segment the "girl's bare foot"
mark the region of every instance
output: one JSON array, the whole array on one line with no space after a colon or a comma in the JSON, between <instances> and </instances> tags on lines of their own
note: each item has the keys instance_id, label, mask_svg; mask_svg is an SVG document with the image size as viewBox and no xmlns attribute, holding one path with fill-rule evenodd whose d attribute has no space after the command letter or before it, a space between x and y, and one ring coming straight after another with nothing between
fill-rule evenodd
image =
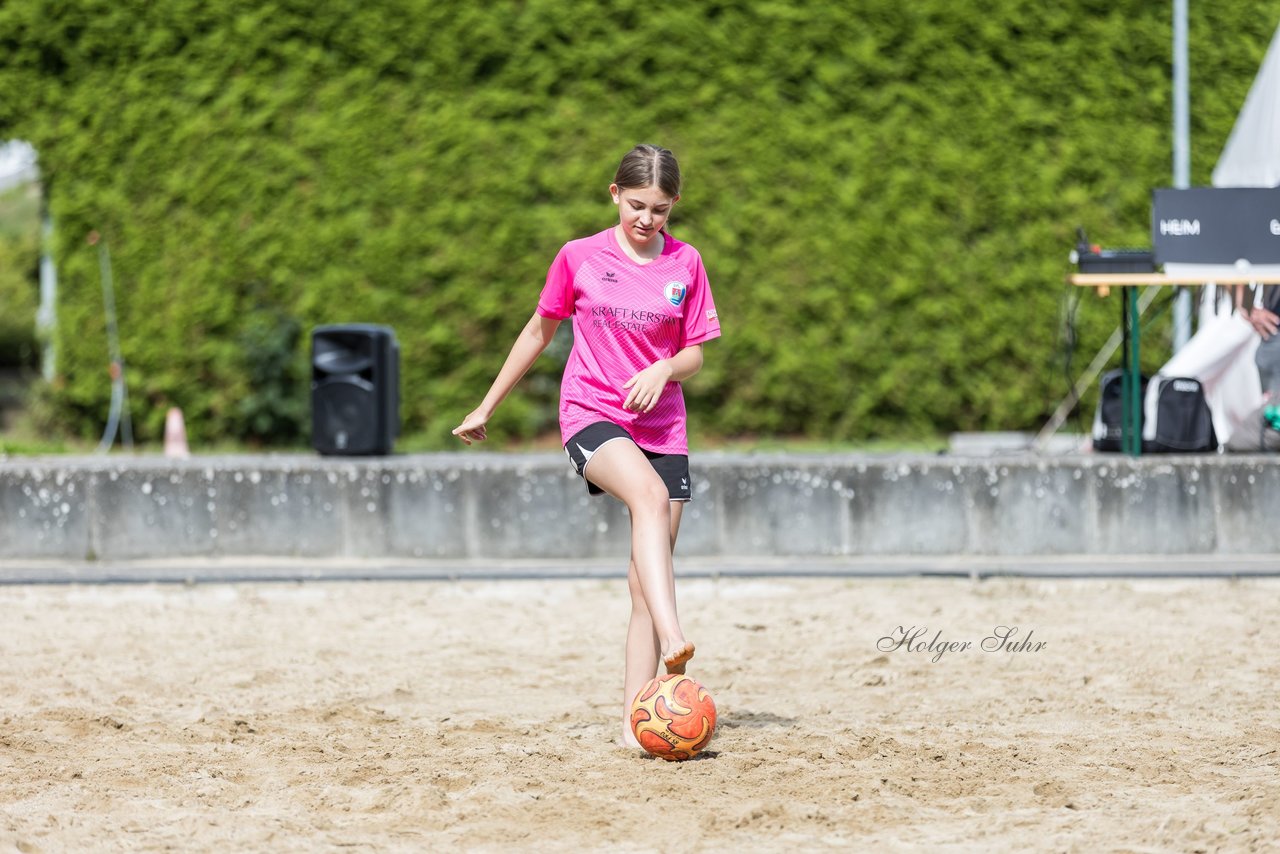
<instances>
[{"instance_id":1,"label":"girl's bare foot","mask_svg":"<svg viewBox=\"0 0 1280 854\"><path fill-rule=\"evenodd\" d=\"M685 642L681 645L678 645L668 652L664 652L662 658L668 673L683 674L686 669L686 663L693 657L695 648L691 642Z\"/></svg>"}]
</instances>

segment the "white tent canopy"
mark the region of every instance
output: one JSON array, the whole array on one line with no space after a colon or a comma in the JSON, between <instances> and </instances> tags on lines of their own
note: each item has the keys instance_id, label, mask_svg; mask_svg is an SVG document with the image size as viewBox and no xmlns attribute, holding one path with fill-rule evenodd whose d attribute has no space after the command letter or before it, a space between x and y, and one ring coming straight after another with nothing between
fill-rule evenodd
<instances>
[{"instance_id":1,"label":"white tent canopy","mask_svg":"<svg viewBox=\"0 0 1280 854\"><path fill-rule=\"evenodd\" d=\"M1260 69L1248 94L1212 175L1212 184L1216 187L1274 187L1280 184L1280 27L1271 42Z\"/></svg>"}]
</instances>

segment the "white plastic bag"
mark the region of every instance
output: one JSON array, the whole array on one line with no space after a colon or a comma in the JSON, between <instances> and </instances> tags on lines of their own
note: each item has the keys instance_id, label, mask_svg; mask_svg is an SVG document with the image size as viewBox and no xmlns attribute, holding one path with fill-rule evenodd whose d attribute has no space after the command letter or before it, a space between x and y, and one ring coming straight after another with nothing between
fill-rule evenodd
<instances>
[{"instance_id":1,"label":"white plastic bag","mask_svg":"<svg viewBox=\"0 0 1280 854\"><path fill-rule=\"evenodd\" d=\"M1262 404L1261 380L1254 360L1260 337L1252 326L1238 313L1224 313L1204 317L1196 334L1151 378L1144 402L1143 438L1148 441L1155 440L1158 398L1161 378L1192 377L1200 381L1210 410L1218 443L1225 445L1236 428L1247 421Z\"/></svg>"}]
</instances>

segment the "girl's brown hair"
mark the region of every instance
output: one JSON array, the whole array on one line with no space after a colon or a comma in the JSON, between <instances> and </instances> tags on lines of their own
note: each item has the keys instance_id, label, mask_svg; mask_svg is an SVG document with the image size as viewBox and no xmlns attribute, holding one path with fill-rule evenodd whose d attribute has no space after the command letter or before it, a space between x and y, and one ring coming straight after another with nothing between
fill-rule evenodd
<instances>
[{"instance_id":1,"label":"girl's brown hair","mask_svg":"<svg viewBox=\"0 0 1280 854\"><path fill-rule=\"evenodd\" d=\"M674 155L670 150L649 144L638 144L623 157L614 178L614 183L621 189L638 189L655 185L665 194L673 198L679 195L681 186L681 176L679 166Z\"/></svg>"}]
</instances>

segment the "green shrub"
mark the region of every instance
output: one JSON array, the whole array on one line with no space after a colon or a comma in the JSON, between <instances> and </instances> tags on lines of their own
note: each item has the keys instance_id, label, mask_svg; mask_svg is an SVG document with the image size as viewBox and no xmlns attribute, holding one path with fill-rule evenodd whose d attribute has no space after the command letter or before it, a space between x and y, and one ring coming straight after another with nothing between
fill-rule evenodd
<instances>
[{"instance_id":1,"label":"green shrub","mask_svg":"<svg viewBox=\"0 0 1280 854\"><path fill-rule=\"evenodd\" d=\"M182 405L195 441L231 436L294 442L303 426L305 352L313 325L356 321L394 325L402 347L404 430L448 444L448 429L477 403L534 305L547 266L561 242L606 227L614 215L604 192L620 155L637 140L664 143L680 155L687 183L671 227L705 256L725 331L690 384L693 416L711 434L793 434L835 439L926 436L952 430L1037 428L1066 390L1059 345L1066 259L1077 223L1106 245L1146 245L1150 189L1170 183L1169 5L1128 0L1066 4L874 0L829 5L721 0L658 7L628 0L257 2L8 0L0 9L0 133L33 141L39 152L59 230L59 419L83 436L97 432L109 395L97 254L84 240L96 228L111 248L135 424L142 439L158 437L167 407ZM1192 6L1193 179L1205 183L1280 16L1280 0L1226 0ZM495 419L495 434L528 437L553 429L560 358L544 358ZM1081 348L1099 346L1116 322L1119 302L1087 296L1079 308ZM1144 351L1154 366L1168 354L1159 334Z\"/></svg>"},{"instance_id":2,"label":"green shrub","mask_svg":"<svg viewBox=\"0 0 1280 854\"><path fill-rule=\"evenodd\" d=\"M39 229L38 199L34 187L19 186L0 194L0 368L29 367L36 363L38 350L35 321L38 302Z\"/></svg>"}]
</instances>

